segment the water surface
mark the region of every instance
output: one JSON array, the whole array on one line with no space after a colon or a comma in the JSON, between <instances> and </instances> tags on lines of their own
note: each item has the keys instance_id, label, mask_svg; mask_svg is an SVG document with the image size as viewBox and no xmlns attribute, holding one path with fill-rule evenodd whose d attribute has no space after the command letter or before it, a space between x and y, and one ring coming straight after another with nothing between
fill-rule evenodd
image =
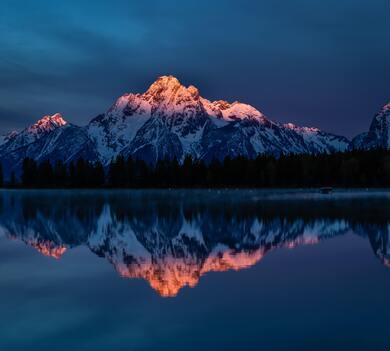
<instances>
[{"instance_id":1,"label":"water surface","mask_svg":"<svg viewBox=\"0 0 390 351\"><path fill-rule=\"evenodd\" d=\"M292 350L388 350L390 343L389 325L390 307L390 193L383 191L338 192L328 195L305 191L166 191L5 191L0 193L0 350L190 350Z\"/></svg>"}]
</instances>

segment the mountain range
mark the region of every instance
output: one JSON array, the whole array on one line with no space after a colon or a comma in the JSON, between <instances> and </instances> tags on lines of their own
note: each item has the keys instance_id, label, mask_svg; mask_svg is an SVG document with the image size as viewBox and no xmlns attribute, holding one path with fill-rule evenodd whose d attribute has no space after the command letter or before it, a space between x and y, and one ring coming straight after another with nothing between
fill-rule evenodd
<instances>
[{"instance_id":1,"label":"mountain range","mask_svg":"<svg viewBox=\"0 0 390 351\"><path fill-rule=\"evenodd\" d=\"M176 159L182 162L187 155L197 160L202 160L207 163L215 159L222 160L228 156L233 158L239 156L253 158L260 154L275 155L308 153L313 154L337 152L354 148L367 149L383 147L390 148L389 128L390 114L390 104L386 105L374 118L369 131L358 136L351 141L344 137L325 132L315 128L299 127L291 123L283 124L273 122L252 106L240 102L210 101L202 97L195 86L184 87L174 76L159 77L144 94L124 94L104 113L94 118L85 126L77 126L65 121L60 113L44 117L34 124L19 132L14 131L0 138L0 161L7 177L12 172L20 172L23 159L27 157L40 161L49 160L63 160L66 164L81 158L91 161L100 161L106 166L116 156L132 157L153 164L162 159Z\"/></svg>"}]
</instances>

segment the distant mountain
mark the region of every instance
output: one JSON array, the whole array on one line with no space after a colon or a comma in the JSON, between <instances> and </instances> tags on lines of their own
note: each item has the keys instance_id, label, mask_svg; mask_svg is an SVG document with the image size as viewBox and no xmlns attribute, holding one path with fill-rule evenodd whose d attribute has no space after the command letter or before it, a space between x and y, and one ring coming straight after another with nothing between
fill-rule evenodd
<instances>
[{"instance_id":1,"label":"distant mountain","mask_svg":"<svg viewBox=\"0 0 390 351\"><path fill-rule=\"evenodd\" d=\"M350 144L347 138L324 132L315 128L299 127L292 124L280 124L269 120L259 111L253 107L239 102L229 103L225 101L210 101L200 96L198 89L193 86L185 87L174 76L164 76L157 79L144 94L126 94L120 97L107 112L96 117L86 127L79 127L66 122L60 114L44 117L35 124L20 132L14 132L2 138L0 146L0 159L8 175L12 170L19 171L23 157L30 157L38 161L59 159L69 162L81 157L91 161L100 160L106 165L115 157L119 155L141 159L153 164L162 159L177 159L181 162L188 154L194 158L208 162L214 159L222 160L227 156L234 157L241 156L253 158L260 154L278 155L292 153L329 153L337 151L345 151Z\"/></svg>"},{"instance_id":2,"label":"distant mountain","mask_svg":"<svg viewBox=\"0 0 390 351\"><path fill-rule=\"evenodd\" d=\"M390 103L388 103L375 115L371 124L368 132L363 133L357 136L352 140L351 145L351 149L359 149L366 150L382 148L385 149L390 149Z\"/></svg>"},{"instance_id":3,"label":"distant mountain","mask_svg":"<svg viewBox=\"0 0 390 351\"><path fill-rule=\"evenodd\" d=\"M90 139L85 129L68 123L64 120L60 114L56 114L52 116L45 116L37 122L20 132L14 132L3 139L3 143L0 146L0 160L7 176L12 171L18 172L21 167L23 159L27 157L35 159L36 161L51 160L63 160L67 163L82 158L93 160L99 158L95 146Z\"/></svg>"}]
</instances>

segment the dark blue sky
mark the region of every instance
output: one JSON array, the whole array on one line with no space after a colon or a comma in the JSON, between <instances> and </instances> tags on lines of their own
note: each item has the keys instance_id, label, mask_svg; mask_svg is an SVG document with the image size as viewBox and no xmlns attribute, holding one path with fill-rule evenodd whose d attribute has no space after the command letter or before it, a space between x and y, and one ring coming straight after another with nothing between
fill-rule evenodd
<instances>
[{"instance_id":1,"label":"dark blue sky","mask_svg":"<svg viewBox=\"0 0 390 351\"><path fill-rule=\"evenodd\" d=\"M116 0L106 1L62 0L2 0L0 14L0 132L23 127L45 114L62 112L67 120L77 124L86 124L89 119L106 110L116 98L126 92L143 92L157 76L172 73L184 83L197 85L203 96L212 99L238 100L252 104L273 120L320 127L326 130L351 136L367 129L373 115L380 106L390 101L390 0L384 0L204 0L191 1L159 0Z\"/></svg>"}]
</instances>

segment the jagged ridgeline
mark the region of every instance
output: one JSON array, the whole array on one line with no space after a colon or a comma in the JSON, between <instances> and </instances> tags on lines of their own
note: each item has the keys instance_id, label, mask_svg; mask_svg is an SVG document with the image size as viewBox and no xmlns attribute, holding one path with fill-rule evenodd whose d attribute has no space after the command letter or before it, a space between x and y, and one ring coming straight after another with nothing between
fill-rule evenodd
<instances>
[{"instance_id":1,"label":"jagged ridgeline","mask_svg":"<svg viewBox=\"0 0 390 351\"><path fill-rule=\"evenodd\" d=\"M117 156L145 161L149 165L155 165L160 160L176 160L181 164L188 155L194 160L202 161L208 164L215 160L223 161L226 157L253 159L260 155L276 156L291 154L328 154L336 152L343 152L349 149L390 148L389 130L390 104L386 105L375 117L368 133L363 133L350 142L347 138L321 131L317 128L299 127L290 123L284 124L273 122L252 106L238 102L210 101L202 97L195 86L184 87L174 76L164 76L157 79L144 94L124 94L104 113L91 120L87 126L76 126L64 120L61 114L46 116L33 125L19 132L11 132L0 140L0 160L7 178L13 173L20 175L23 159L30 158L39 163L48 160L52 162L60 160L67 165L80 159L91 162L99 161L105 168Z\"/></svg>"},{"instance_id":2,"label":"jagged ridgeline","mask_svg":"<svg viewBox=\"0 0 390 351\"><path fill-rule=\"evenodd\" d=\"M163 159L176 159L182 163L188 154L195 160L210 162L215 159L222 160L228 156L232 158L239 156L253 158L260 154L275 155L290 153L327 153L346 150L350 144L346 138L321 131L315 128L298 127L292 124L281 124L271 121L255 108L239 102L229 103L225 101L210 101L202 97L196 87L184 87L174 76L163 76L156 80L144 94L126 94L120 97L107 112L96 117L86 126L77 126L65 121L60 114L44 117L35 124L19 132L12 132L2 138L0 146L0 159L7 177L14 171L20 173L23 159L27 157L39 162L46 160L62 160L66 165L81 158L87 161L100 161L105 167L114 157L121 156L145 160L149 165Z\"/></svg>"}]
</instances>

